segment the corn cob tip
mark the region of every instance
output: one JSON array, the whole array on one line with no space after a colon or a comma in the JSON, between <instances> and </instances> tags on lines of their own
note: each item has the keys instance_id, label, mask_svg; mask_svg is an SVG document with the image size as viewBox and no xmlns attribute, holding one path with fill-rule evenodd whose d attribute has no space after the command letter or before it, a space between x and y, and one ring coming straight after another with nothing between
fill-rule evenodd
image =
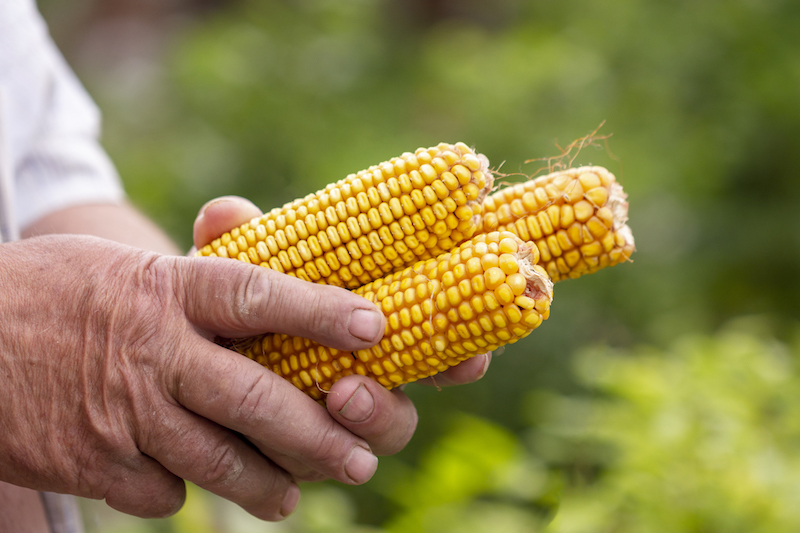
<instances>
[{"instance_id":1,"label":"corn cob tip","mask_svg":"<svg viewBox=\"0 0 800 533\"><path fill-rule=\"evenodd\" d=\"M483 231L511 231L524 240L533 242L538 247L538 261L554 282L579 277L628 260L635 250L632 232L627 225L628 215L627 196L613 174L603 167L587 166L559 171L500 189L485 198L482 220Z\"/></svg>"},{"instance_id":2,"label":"corn cob tip","mask_svg":"<svg viewBox=\"0 0 800 533\"><path fill-rule=\"evenodd\" d=\"M628 257L635 249L635 245L632 230L627 226L629 205L627 201L627 195L620 184L615 181L610 188L608 204L613 216L612 223L612 230L620 236L624 241L624 247L629 250Z\"/></svg>"},{"instance_id":3,"label":"corn cob tip","mask_svg":"<svg viewBox=\"0 0 800 533\"><path fill-rule=\"evenodd\" d=\"M482 205L485 199L492 191L494 184L494 176L490 168L490 163L488 157L481 153L475 152L480 162L480 170L486 178L486 185L482 188L476 202Z\"/></svg>"},{"instance_id":4,"label":"corn cob tip","mask_svg":"<svg viewBox=\"0 0 800 533\"><path fill-rule=\"evenodd\" d=\"M542 267L537 267L536 262L538 258L538 250L534 250L536 245L530 242L526 242L519 247L517 258L519 268L519 272L526 280L526 285L523 295L534 300L540 300L544 299L552 301L554 284Z\"/></svg>"},{"instance_id":5,"label":"corn cob tip","mask_svg":"<svg viewBox=\"0 0 800 533\"><path fill-rule=\"evenodd\" d=\"M480 231L482 224L483 205L485 200L491 193L494 187L495 178L491 170L489 160L487 156L471 149L463 156L462 160L467 168L472 171L469 181L461 186L462 190L468 187L477 187L477 192L473 192L474 198L468 201L466 205L472 209L473 215L470 221L473 227Z\"/></svg>"},{"instance_id":6,"label":"corn cob tip","mask_svg":"<svg viewBox=\"0 0 800 533\"><path fill-rule=\"evenodd\" d=\"M478 176L483 176L486 184L480 189L477 197L470 206L475 214L471 217L471 222L474 227L480 229L482 227L483 207L485 200L491 193L494 187L495 178L490 168L490 163L488 157L481 153L475 152L480 164L479 172ZM476 179L473 177L470 182L475 183L480 186L480 182L476 183Z\"/></svg>"}]
</instances>

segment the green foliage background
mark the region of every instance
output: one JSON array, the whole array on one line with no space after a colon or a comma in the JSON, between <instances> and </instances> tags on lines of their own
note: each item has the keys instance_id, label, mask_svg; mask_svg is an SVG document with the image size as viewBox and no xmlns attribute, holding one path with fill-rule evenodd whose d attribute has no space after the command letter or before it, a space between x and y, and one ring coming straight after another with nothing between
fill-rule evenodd
<instances>
[{"instance_id":1,"label":"green foliage background","mask_svg":"<svg viewBox=\"0 0 800 533\"><path fill-rule=\"evenodd\" d=\"M191 19L172 35L158 59L142 68L99 70L75 65L105 113L105 144L120 169L131 198L188 249L195 212L207 199L237 193L268 209L323 187L347 174L416 147L461 140L475 147L506 172L534 172L538 166L523 161L559 154L558 148L604 124L599 134L612 134L607 149L585 149L575 162L608 165L629 192L630 222L638 247L634 262L556 286L552 316L535 334L496 357L487 376L477 384L440 391L409 386L420 413L420 430L404 453L385 459L373 482L358 488L329 484L306 487L299 511L279 525L257 523L235 508L192 487L186 508L171 520L130 521L96 505L87 505L87 522L98 531L387 531L718 532L797 531L800 526L800 393L798 315L800 256L800 157L800 4L788 0L537 2L523 0L412 2L381 0L239 0ZM57 29L61 13L53 3L49 12Z\"/></svg>"}]
</instances>

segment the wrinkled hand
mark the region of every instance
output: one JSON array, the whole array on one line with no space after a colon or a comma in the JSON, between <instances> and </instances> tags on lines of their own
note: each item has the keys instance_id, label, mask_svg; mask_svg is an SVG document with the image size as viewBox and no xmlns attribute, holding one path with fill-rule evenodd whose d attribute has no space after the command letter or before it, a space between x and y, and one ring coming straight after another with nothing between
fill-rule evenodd
<instances>
[{"instance_id":1,"label":"wrinkled hand","mask_svg":"<svg viewBox=\"0 0 800 533\"><path fill-rule=\"evenodd\" d=\"M366 349L382 336L385 320L372 304L346 290L309 283L237 261L163 256L92 237L59 235L0 245L0 376L0 479L25 487L105 499L113 508L139 516L165 516L179 509L185 497L184 478L230 500L262 519L279 520L292 512L299 498L298 481L332 478L351 485L366 482L377 468L377 455L400 451L413 434L417 420L414 406L401 391L388 391L372 380L355 375L336 382L328 398L328 412L289 383L252 361L212 343L214 336L238 337L273 331L302 336L342 350ZM213 203L200 214L195 226L196 243L205 243L208 232L219 234L236 222L249 220L247 203L240 199ZM486 359L471 366L462 364L440 377L439 384L476 380L485 370Z\"/></svg>"},{"instance_id":2,"label":"wrinkled hand","mask_svg":"<svg viewBox=\"0 0 800 533\"><path fill-rule=\"evenodd\" d=\"M141 516L162 516L178 510L185 496L183 478L235 502L262 519L277 520L291 512L299 497L298 480L332 478L351 485L368 481L378 464L374 453L391 453L403 447L413 432L417 417L409 401L400 395L376 395L371 417L353 423L363 437L349 431L344 416L365 414L353 409L335 418L289 383L251 361L212 343L214 335L242 336L270 330L305 336L348 351L372 346L383 332L383 318L370 302L345 290L308 283L236 261L161 256L96 238L60 235L0 245L1 299L0 348L0 479L32 488L105 499L115 509Z\"/></svg>"}]
</instances>

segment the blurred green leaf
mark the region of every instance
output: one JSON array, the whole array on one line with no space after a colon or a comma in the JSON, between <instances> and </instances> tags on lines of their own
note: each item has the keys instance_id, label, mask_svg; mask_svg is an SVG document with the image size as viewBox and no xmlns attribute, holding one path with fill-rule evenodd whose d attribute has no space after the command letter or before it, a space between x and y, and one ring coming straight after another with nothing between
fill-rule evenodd
<instances>
[{"instance_id":1,"label":"blurred green leaf","mask_svg":"<svg viewBox=\"0 0 800 533\"><path fill-rule=\"evenodd\" d=\"M678 339L667 352L642 347L632 351L589 350L579 358L579 376L605 395L582 400L591 412L587 417L581 408L575 417L576 399L551 397L551 417L540 429L568 442L595 441L611 445L617 453L593 465L597 474L584 485L575 485L565 492L552 532L643 531L714 531L737 532L796 531L800 524L798 508L800 464L800 392L799 353L762 331L763 320L742 319L730 323L716 337L691 336Z\"/></svg>"}]
</instances>

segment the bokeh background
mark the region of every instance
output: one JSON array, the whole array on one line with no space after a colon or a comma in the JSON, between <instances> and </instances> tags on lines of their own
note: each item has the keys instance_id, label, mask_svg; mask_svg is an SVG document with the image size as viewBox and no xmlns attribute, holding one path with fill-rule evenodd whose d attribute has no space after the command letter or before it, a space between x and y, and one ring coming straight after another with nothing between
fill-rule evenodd
<instances>
[{"instance_id":1,"label":"bokeh background","mask_svg":"<svg viewBox=\"0 0 800 533\"><path fill-rule=\"evenodd\" d=\"M86 502L84 510L90 532L565 532L795 532L800 530L800 283L800 3L789 0L572 1L491 0L39 0L55 39L104 112L104 143L118 167L133 201L188 249L196 210L215 195L240 194L268 209L318 189L346 175L419 146L464 140L508 173L537 171L526 160L557 155L561 147L599 127L608 144L582 150L574 164L602 164L616 174L630 196L630 222L638 248L633 262L557 285L551 318L531 336L496 357L487 376L477 384L444 390L411 386L406 390L419 407L420 428L406 451L384 459L373 481L359 488L330 483L304 486L300 509L283 524L261 523L230 504L191 486L185 509L168 520L138 520L111 511L99 502Z\"/></svg>"}]
</instances>

